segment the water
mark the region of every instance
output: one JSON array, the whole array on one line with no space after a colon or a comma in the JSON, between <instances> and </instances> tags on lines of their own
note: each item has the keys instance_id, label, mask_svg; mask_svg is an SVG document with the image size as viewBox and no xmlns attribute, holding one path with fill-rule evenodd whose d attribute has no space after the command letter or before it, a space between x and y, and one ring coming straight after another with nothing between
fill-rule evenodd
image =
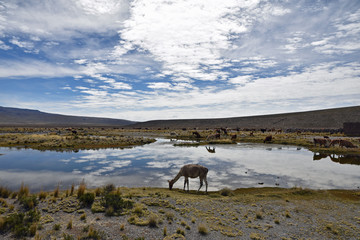
<instances>
[{"instance_id":1,"label":"water","mask_svg":"<svg viewBox=\"0 0 360 240\"><path fill-rule=\"evenodd\" d=\"M181 167L186 164L197 163L206 166L209 170L208 176L209 190L217 190L227 187L231 188L262 187L298 187L318 189L356 189L360 187L360 162L358 156L345 161L343 156L314 154L310 151L293 146L242 143L235 145L211 145L211 148L215 147L215 153L208 152L205 146L193 147L174 147L171 140L159 139L156 143L133 148L121 149L84 150L77 152L40 151L28 149L0 148L0 172L0 185L14 190L18 189L22 182L29 186L31 191L52 190L59 184L61 189L68 189L72 183L78 184L84 179L88 187L97 187L112 183L118 186L137 187L147 186L156 187L168 187L167 181L175 177ZM199 185L199 179L190 179L190 189L197 189ZM183 188L183 177L173 187L178 188Z\"/></svg>"}]
</instances>

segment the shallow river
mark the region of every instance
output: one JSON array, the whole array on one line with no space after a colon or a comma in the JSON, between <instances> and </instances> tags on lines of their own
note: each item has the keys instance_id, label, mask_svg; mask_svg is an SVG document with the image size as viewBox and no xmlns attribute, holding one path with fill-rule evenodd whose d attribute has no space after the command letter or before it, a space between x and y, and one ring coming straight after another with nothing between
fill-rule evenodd
<instances>
[{"instance_id":1,"label":"shallow river","mask_svg":"<svg viewBox=\"0 0 360 240\"><path fill-rule=\"evenodd\" d=\"M168 187L167 180L173 179L183 165L191 163L198 163L205 166L209 169L208 178L209 190L217 190L227 187L234 189L248 187L298 187L320 189L356 189L360 187L360 164L359 157L347 158L340 156L315 155L306 149L290 146L242 143L235 145L211 145L211 149L215 146L215 153L208 152L205 146L193 147L173 147L174 141L159 139L156 143L133 148L121 149L84 150L77 152L40 151L28 149L0 148L0 172L0 185L14 190L18 189L22 182L29 186L31 191L52 190L59 184L61 189L67 189L73 183L78 184L84 179L88 187L102 186L112 183L118 186L137 187L145 186L160 187ZM199 179L190 179L190 189L197 189L199 185ZM173 187L178 188L183 188L183 177Z\"/></svg>"}]
</instances>

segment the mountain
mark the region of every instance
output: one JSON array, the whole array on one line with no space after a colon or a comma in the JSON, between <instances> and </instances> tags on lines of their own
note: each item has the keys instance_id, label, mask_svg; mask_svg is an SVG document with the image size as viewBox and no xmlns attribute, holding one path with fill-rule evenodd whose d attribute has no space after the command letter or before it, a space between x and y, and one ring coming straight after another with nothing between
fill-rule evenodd
<instances>
[{"instance_id":1,"label":"mountain","mask_svg":"<svg viewBox=\"0 0 360 240\"><path fill-rule=\"evenodd\" d=\"M89 117L81 117L47 113L36 110L22 109L17 108L1 107L0 105L0 126L18 126L45 127L118 127L127 125L136 123L135 122L126 120L118 119L105 118Z\"/></svg>"},{"instance_id":2,"label":"mountain","mask_svg":"<svg viewBox=\"0 0 360 240\"><path fill-rule=\"evenodd\" d=\"M160 128L179 129L184 128L191 129L198 128L198 129L226 127L231 128L247 128L251 129L253 128L257 129L261 128L294 129L338 129L343 128L343 122L360 122L360 106L353 106L355 107L350 107L329 109L303 112L302 112L256 116L244 117L225 118L209 119L193 119L171 120L156 120L144 122L139 122L135 124L126 126L126 128L144 128L155 129Z\"/></svg>"}]
</instances>

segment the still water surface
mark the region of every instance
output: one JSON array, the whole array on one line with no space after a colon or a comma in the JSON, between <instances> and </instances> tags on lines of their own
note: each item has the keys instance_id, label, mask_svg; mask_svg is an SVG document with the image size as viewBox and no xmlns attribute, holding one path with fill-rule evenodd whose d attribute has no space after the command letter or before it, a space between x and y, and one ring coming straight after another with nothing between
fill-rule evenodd
<instances>
[{"instance_id":1,"label":"still water surface","mask_svg":"<svg viewBox=\"0 0 360 240\"><path fill-rule=\"evenodd\" d=\"M208 167L209 171L208 176L209 190L217 190L227 187L231 188L260 187L299 187L319 189L355 189L360 187L360 162L356 159L341 165L339 156L316 156L310 151L293 146L242 143L235 145L211 145L216 148L215 153L208 152L204 146L194 147L174 147L172 141L159 138L157 142L148 145L126 149L116 149L84 150L77 152L40 151L28 149L0 148L0 172L0 185L17 190L22 182L29 186L31 191L52 190L59 184L61 189L67 189L73 183L78 184L84 179L88 187L97 187L112 183L118 186L137 187L147 186L158 187L168 187L167 180L173 179L183 165L193 163L197 163ZM197 189L199 185L199 179L190 179L190 189ZM183 188L183 177L173 186L177 188Z\"/></svg>"}]
</instances>

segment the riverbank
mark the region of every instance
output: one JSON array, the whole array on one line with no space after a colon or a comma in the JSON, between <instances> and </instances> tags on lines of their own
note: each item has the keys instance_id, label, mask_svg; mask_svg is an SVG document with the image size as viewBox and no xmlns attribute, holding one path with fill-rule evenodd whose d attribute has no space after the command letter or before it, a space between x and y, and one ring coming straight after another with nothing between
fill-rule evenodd
<instances>
[{"instance_id":1,"label":"riverbank","mask_svg":"<svg viewBox=\"0 0 360 240\"><path fill-rule=\"evenodd\" d=\"M216 144L257 143L292 145L306 148L313 152L319 153L336 154L360 154L360 138L356 137L347 137L340 133L324 133L304 132L286 133L278 130L265 132L257 131L243 131L231 130L225 133L222 129L218 134L214 129L206 130L176 130L160 129L156 130L142 129L97 128L0 128L0 147L22 147L40 150L73 151L84 149L116 148L137 146L151 143L156 141L155 138L167 138L181 140L187 140L187 142L175 143L175 146L185 147ZM327 137L330 141L334 139L341 139L349 141L356 147L352 148L340 147L335 145L330 147L318 146L314 146L313 138L323 138Z\"/></svg>"},{"instance_id":2,"label":"riverbank","mask_svg":"<svg viewBox=\"0 0 360 240\"><path fill-rule=\"evenodd\" d=\"M87 129L79 128L81 129L51 128L2 128L0 138L0 147L15 147L30 148L38 150L74 151L86 149L117 148L138 146L155 142L154 138L128 134L128 132L124 132L116 129L91 128Z\"/></svg>"},{"instance_id":3,"label":"riverbank","mask_svg":"<svg viewBox=\"0 0 360 240\"><path fill-rule=\"evenodd\" d=\"M38 239L222 239L357 239L360 234L360 190L315 190L296 188L289 189L273 188L224 189L220 191L206 193L193 191L189 193L176 189L172 190L157 188L120 188L110 185L95 189L87 189L83 183L76 187L61 192L57 187L53 192L43 192L31 194L26 186L22 186L17 193L10 192L6 193L5 188L0 188L0 193L2 197L0 201L0 235L2 239L11 239L15 236Z\"/></svg>"}]
</instances>

